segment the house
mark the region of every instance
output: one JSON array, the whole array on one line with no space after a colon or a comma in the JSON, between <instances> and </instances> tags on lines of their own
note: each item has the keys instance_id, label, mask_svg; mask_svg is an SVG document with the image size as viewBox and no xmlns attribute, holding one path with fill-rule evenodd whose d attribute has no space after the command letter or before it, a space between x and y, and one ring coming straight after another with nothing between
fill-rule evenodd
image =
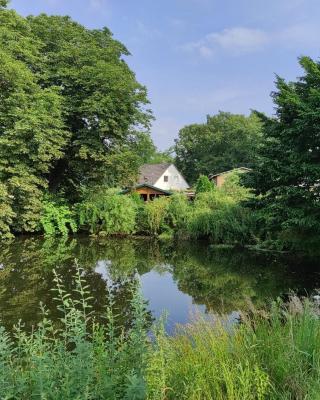
<instances>
[{"instance_id":1,"label":"house","mask_svg":"<svg viewBox=\"0 0 320 400\"><path fill-rule=\"evenodd\" d=\"M249 168L244 167L240 167L238 168L234 168L234 169L219 173L220 174L213 174L209 175L209 179L218 187L220 187L224 184L225 180L230 174L237 173L245 173L251 171L251 169Z\"/></svg>"},{"instance_id":2,"label":"house","mask_svg":"<svg viewBox=\"0 0 320 400\"><path fill-rule=\"evenodd\" d=\"M161 196L167 196L172 194L172 191L184 191L188 189L189 185L185 179L175 166L173 163L162 163L160 164L146 164L142 165L139 171L139 177L137 187L136 185L135 190L145 200L153 199L153 198Z\"/></svg>"}]
</instances>

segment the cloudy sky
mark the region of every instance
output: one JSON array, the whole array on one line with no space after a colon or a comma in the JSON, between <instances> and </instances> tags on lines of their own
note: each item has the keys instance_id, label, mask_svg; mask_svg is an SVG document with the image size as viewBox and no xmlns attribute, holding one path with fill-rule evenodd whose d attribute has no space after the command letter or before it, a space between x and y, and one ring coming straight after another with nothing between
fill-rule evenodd
<instances>
[{"instance_id":1,"label":"cloudy sky","mask_svg":"<svg viewBox=\"0 0 320 400\"><path fill-rule=\"evenodd\" d=\"M11 7L24 15L42 13L68 15L88 27L95 28L106 26L111 29L115 36L126 45L132 54L128 62L137 75L138 80L147 86L156 120L152 130L152 135L157 145L162 149L169 147L173 142L180 128L187 124L204 121L207 114L214 114L220 110L248 114L252 108L272 114L273 107L269 94L273 90L275 73L291 80L302 74L297 62L297 56L308 55L317 59L320 54L320 0L95 0L12 0Z\"/></svg>"}]
</instances>

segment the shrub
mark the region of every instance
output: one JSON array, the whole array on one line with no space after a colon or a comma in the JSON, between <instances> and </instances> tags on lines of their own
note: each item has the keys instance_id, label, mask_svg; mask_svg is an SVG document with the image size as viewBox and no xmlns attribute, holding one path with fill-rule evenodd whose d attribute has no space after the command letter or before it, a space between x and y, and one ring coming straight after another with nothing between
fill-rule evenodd
<instances>
[{"instance_id":1,"label":"shrub","mask_svg":"<svg viewBox=\"0 0 320 400\"><path fill-rule=\"evenodd\" d=\"M175 193L170 197L170 201L168 206L166 219L167 223L179 236L183 235L187 235L187 225L189 217L191 211L191 207L190 203L185 194L181 193Z\"/></svg>"},{"instance_id":2,"label":"shrub","mask_svg":"<svg viewBox=\"0 0 320 400\"><path fill-rule=\"evenodd\" d=\"M24 332L21 323L15 327L13 340L0 326L0 387L1 399L10 399L23 400L27 399L70 400L114 399L141 400L146 398L145 376L147 348L146 319L144 304L137 289L133 288L133 298L131 302L134 318L134 324L128 330L117 332L114 315L110 305L106 312L106 324L102 325L95 322L90 312L90 297L80 269L78 269L76 277L76 296L77 300L73 300L70 294L66 293L62 285L62 278L56 276L57 292L62 315L59 330L51 321L46 310L42 307L43 319L31 334Z\"/></svg>"},{"instance_id":3,"label":"shrub","mask_svg":"<svg viewBox=\"0 0 320 400\"><path fill-rule=\"evenodd\" d=\"M170 201L170 198L164 197L160 197L146 203L145 206L143 216L145 219L146 228L148 233L153 236L159 235L160 233L166 229L165 224L165 217L166 217Z\"/></svg>"},{"instance_id":4,"label":"shrub","mask_svg":"<svg viewBox=\"0 0 320 400\"><path fill-rule=\"evenodd\" d=\"M53 201L45 200L43 204L42 212L40 220L40 226L41 228L47 236L61 235L66 236L68 235L70 231L74 233L77 231L77 225L73 213L67 205L61 205Z\"/></svg>"},{"instance_id":5,"label":"shrub","mask_svg":"<svg viewBox=\"0 0 320 400\"><path fill-rule=\"evenodd\" d=\"M213 190L214 190L214 184L210 181L208 177L204 175L200 175L196 183L196 185L195 189L196 193L200 193L209 192Z\"/></svg>"},{"instance_id":6,"label":"shrub","mask_svg":"<svg viewBox=\"0 0 320 400\"><path fill-rule=\"evenodd\" d=\"M243 245L251 242L253 238L254 228L254 218L251 212L240 205L232 204L225 204L213 210L209 209L195 209L189 221L189 230L191 235L196 238L208 238L213 242L219 244L239 244Z\"/></svg>"},{"instance_id":7,"label":"shrub","mask_svg":"<svg viewBox=\"0 0 320 400\"><path fill-rule=\"evenodd\" d=\"M137 210L137 205L135 200L129 196L119 194L119 191L113 190L101 190L96 193L91 193L84 202L77 205L79 220L80 225L84 225L91 233L98 233L103 230L108 235L114 235L118 234L123 235L130 234L135 231L135 222Z\"/></svg>"},{"instance_id":8,"label":"shrub","mask_svg":"<svg viewBox=\"0 0 320 400\"><path fill-rule=\"evenodd\" d=\"M222 319L197 316L193 323L183 326L179 326L175 335L169 338L161 329L157 331L153 352L148 364L147 377L149 400L209 400L213 399L218 400L267 400L318 399L320 387L320 331L319 308L307 300L301 302L298 298L293 297L288 305L278 302L273 303L270 314L254 311L252 318L245 318L240 326L229 326L226 330L226 321Z\"/></svg>"},{"instance_id":9,"label":"shrub","mask_svg":"<svg viewBox=\"0 0 320 400\"><path fill-rule=\"evenodd\" d=\"M224 183L220 189L221 192L236 202L246 201L247 200L251 197L252 197L251 189L245 187L240 184L241 178L239 174L240 173L234 172L228 175L225 180Z\"/></svg>"}]
</instances>

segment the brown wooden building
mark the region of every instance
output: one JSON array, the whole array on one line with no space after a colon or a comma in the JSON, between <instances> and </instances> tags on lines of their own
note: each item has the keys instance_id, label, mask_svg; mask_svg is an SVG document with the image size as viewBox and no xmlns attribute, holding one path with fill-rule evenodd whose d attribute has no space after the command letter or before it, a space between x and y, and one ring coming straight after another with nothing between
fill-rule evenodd
<instances>
[{"instance_id":1,"label":"brown wooden building","mask_svg":"<svg viewBox=\"0 0 320 400\"><path fill-rule=\"evenodd\" d=\"M143 183L145 184L140 184L134 187L132 191L139 194L141 198L145 201L153 200L153 199L164 196L169 196L173 193L168 191L158 188L147 183ZM125 193L129 193L131 191L126 189Z\"/></svg>"},{"instance_id":2,"label":"brown wooden building","mask_svg":"<svg viewBox=\"0 0 320 400\"><path fill-rule=\"evenodd\" d=\"M249 168L244 167L241 167L237 168L230 170L217 174L213 174L209 175L209 179L218 187L220 187L224 184L225 180L230 174L235 173L245 173L251 171L251 169Z\"/></svg>"}]
</instances>

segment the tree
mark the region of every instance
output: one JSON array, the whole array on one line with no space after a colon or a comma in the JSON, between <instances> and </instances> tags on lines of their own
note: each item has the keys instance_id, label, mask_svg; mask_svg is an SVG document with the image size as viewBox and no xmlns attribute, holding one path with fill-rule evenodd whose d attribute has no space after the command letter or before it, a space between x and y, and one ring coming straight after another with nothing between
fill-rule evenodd
<instances>
[{"instance_id":1,"label":"tree","mask_svg":"<svg viewBox=\"0 0 320 400\"><path fill-rule=\"evenodd\" d=\"M130 55L128 51L120 42L113 39L110 31L106 28L99 30L89 30L67 17L40 15L28 19L33 34L42 41L40 70L41 84L45 87L59 87L64 101L64 123L71 135L62 158L56 162L49 176L50 188L55 191L62 190L67 193L69 198L77 198L80 186L100 183L113 184L116 179L120 185L128 183L123 175L117 177L117 165L113 161L114 156L128 150L128 146L137 138L137 131L148 130L151 114L145 107L148 102L145 88L136 81L135 76L122 57ZM126 166L126 158L120 159ZM119 163L119 157L115 156L116 162Z\"/></svg>"},{"instance_id":2,"label":"tree","mask_svg":"<svg viewBox=\"0 0 320 400\"><path fill-rule=\"evenodd\" d=\"M219 173L239 166L254 167L256 160L256 155L261 139L261 123L258 117L253 114L247 117L243 115L239 115L223 112L213 116L207 116L207 122L204 124L195 124L187 126L180 130L178 138L175 145L176 159L177 164L189 182L194 183L199 175L208 175L214 173Z\"/></svg>"},{"instance_id":3,"label":"tree","mask_svg":"<svg viewBox=\"0 0 320 400\"><path fill-rule=\"evenodd\" d=\"M258 114L264 125L263 130L264 140L259 152L260 160L254 171L249 175L250 185L254 187L257 194L263 197L257 202L262 211L266 224L266 231L270 232L273 238L278 238L282 243L284 247L293 247L305 250L309 247L319 248L320 240L320 101L320 63L314 61L307 57L300 58L300 64L304 70L304 75L295 82L286 83L282 78L278 77L276 82L277 90L273 95L273 99L276 106L276 118L268 118L262 114Z\"/></svg>"},{"instance_id":4,"label":"tree","mask_svg":"<svg viewBox=\"0 0 320 400\"><path fill-rule=\"evenodd\" d=\"M2 0L0 6L0 173L1 192L11 210L7 219L1 218L1 233L8 233L8 223L15 232L38 230L44 194L49 191L72 204L80 200L85 187L124 185L135 180L141 160L134 147L143 134L147 139L151 112L146 109L148 102L145 87L140 85L124 60L129 53L123 45L114 39L107 28L100 30L89 30L66 17L50 17L44 14L37 17L22 18L15 11L6 9L7 2Z\"/></svg>"},{"instance_id":5,"label":"tree","mask_svg":"<svg viewBox=\"0 0 320 400\"><path fill-rule=\"evenodd\" d=\"M0 181L3 186L3 192L7 193L7 198L12 198L11 206L12 210L10 222L14 231L32 231L36 229L40 215L42 194L47 185L46 176L49 172L54 162L62 157L64 147L69 136L68 132L64 128L62 116L62 100L57 88L43 88L38 82L37 74L32 70L31 65L35 65L39 59L39 42L30 36L30 29L26 20L18 16L15 12L4 9L0 9L0 140ZM4 227L0 230L4 233Z\"/></svg>"}]
</instances>

